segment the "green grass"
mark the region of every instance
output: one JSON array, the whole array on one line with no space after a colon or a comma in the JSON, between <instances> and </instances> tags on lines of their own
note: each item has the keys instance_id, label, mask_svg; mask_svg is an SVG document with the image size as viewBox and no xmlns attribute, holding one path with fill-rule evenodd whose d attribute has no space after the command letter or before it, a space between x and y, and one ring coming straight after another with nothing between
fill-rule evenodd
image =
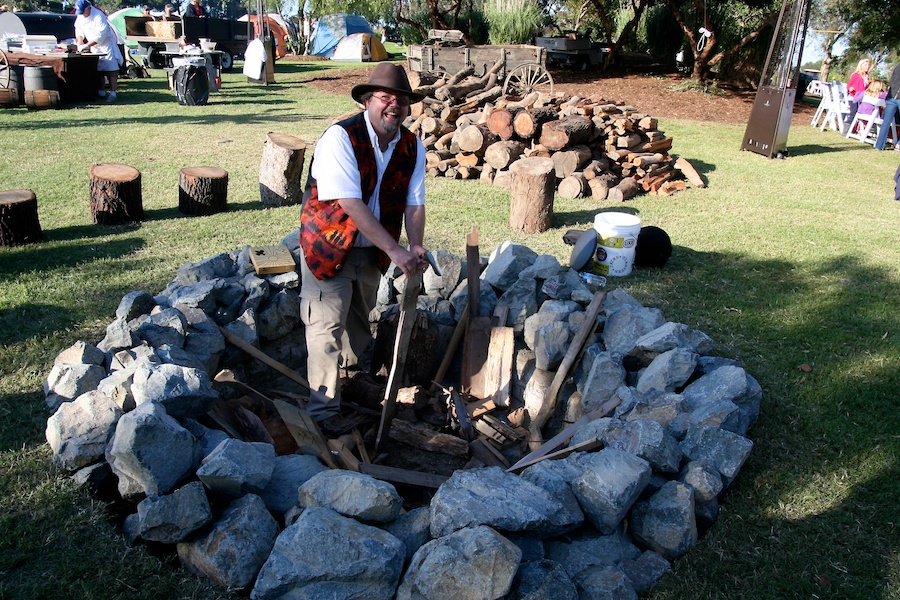
<instances>
[{"instance_id":1,"label":"green grass","mask_svg":"<svg viewBox=\"0 0 900 600\"><path fill-rule=\"evenodd\" d=\"M508 238L568 261L569 248L560 240L567 229L588 227L599 209L633 210L647 224L665 228L676 247L665 269L643 269L610 285L624 287L647 306L659 307L668 318L707 332L716 342L716 354L739 359L764 387L762 415L749 434L757 446L725 498L716 524L653 592L653 599L714 598L900 598L900 535L896 525L900 480L900 436L895 407L900 388L898 203L894 202L892 177L900 156L800 125L790 131L791 158L779 162L739 150L744 127L672 120L658 114L679 155L689 158L706 176L710 185L664 198L644 195L622 206L557 198L552 230L531 236L509 229L509 193L475 182L428 180L427 245L463 253L465 233L477 222L484 254ZM74 488L68 477L52 469L43 436L46 414L41 386L56 354L77 340L98 342L122 295L137 288L155 293L172 279L177 266L249 244L274 244L297 225L298 208L263 209L258 199L258 167L266 131L280 131L313 142L333 117L353 109L350 98L323 95L299 81L320 69L322 77L340 77L335 64L278 62L275 86L253 86L237 73L225 75L224 90L206 107L179 107L156 70L151 80L124 81L118 105L82 105L58 111L0 111L0 189L29 188L37 193L44 243L0 250L0 563L0 598L215 598L224 596L143 547L129 547L110 525L112 509ZM146 220L137 226L102 227L91 224L88 199L88 168L94 162L123 162L142 170ZM176 211L179 167L217 165L230 171L228 213L189 219Z\"/></svg>"}]
</instances>

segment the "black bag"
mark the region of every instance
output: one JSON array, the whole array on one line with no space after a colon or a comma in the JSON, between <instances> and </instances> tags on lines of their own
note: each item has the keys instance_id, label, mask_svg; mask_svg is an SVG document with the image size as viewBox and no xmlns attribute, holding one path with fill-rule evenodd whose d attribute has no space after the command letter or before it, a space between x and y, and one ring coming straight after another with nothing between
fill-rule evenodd
<instances>
[{"instance_id":1,"label":"black bag","mask_svg":"<svg viewBox=\"0 0 900 600\"><path fill-rule=\"evenodd\" d=\"M205 66L193 65L182 65L176 68L173 78L176 97L180 105L207 105L209 97L209 78L207 70Z\"/></svg>"}]
</instances>

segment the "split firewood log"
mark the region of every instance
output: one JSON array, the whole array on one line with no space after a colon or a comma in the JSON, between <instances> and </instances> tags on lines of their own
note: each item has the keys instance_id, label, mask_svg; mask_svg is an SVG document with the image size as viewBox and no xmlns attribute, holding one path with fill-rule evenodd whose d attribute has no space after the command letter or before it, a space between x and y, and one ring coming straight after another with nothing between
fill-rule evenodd
<instances>
[{"instance_id":1,"label":"split firewood log","mask_svg":"<svg viewBox=\"0 0 900 600\"><path fill-rule=\"evenodd\" d=\"M663 196L669 196L673 195L677 191L684 191L687 187L685 181L666 181L661 185L657 191L657 194Z\"/></svg>"},{"instance_id":2,"label":"split firewood log","mask_svg":"<svg viewBox=\"0 0 900 600\"><path fill-rule=\"evenodd\" d=\"M449 150L451 146L452 139L456 133L456 130L445 133L434 141L433 144L434 149L440 152L440 151Z\"/></svg>"},{"instance_id":3,"label":"split firewood log","mask_svg":"<svg viewBox=\"0 0 900 600\"><path fill-rule=\"evenodd\" d=\"M539 92L531 92L518 101L513 102L509 102L506 104L506 108L513 109L519 108L528 109L532 108L535 103L539 100L540 96Z\"/></svg>"},{"instance_id":4,"label":"split firewood log","mask_svg":"<svg viewBox=\"0 0 900 600\"><path fill-rule=\"evenodd\" d=\"M530 148L526 148L525 153L524 151L523 156L528 157L536 157L551 158L551 152L546 148L542 145L538 144L533 144Z\"/></svg>"},{"instance_id":5,"label":"split firewood log","mask_svg":"<svg viewBox=\"0 0 900 600\"><path fill-rule=\"evenodd\" d=\"M516 134L525 139L530 139L534 137L539 137L542 125L557 118L557 113L555 109L551 107L541 107L524 110L516 114L513 120L513 126Z\"/></svg>"},{"instance_id":6,"label":"split firewood log","mask_svg":"<svg viewBox=\"0 0 900 600\"><path fill-rule=\"evenodd\" d=\"M458 163L461 166L470 167L474 167L479 165L483 162L479 155L472 153L462 152L455 155Z\"/></svg>"},{"instance_id":7,"label":"split firewood log","mask_svg":"<svg viewBox=\"0 0 900 600\"><path fill-rule=\"evenodd\" d=\"M700 188L705 188L706 184L700 175L688 160L680 157L675 162L675 168L681 171L691 184L692 186Z\"/></svg>"},{"instance_id":8,"label":"split firewood log","mask_svg":"<svg viewBox=\"0 0 900 600\"><path fill-rule=\"evenodd\" d=\"M591 189L587 180L582 173L573 173L565 178L559 183L557 191L560 196L569 199L577 199L582 198L591 193Z\"/></svg>"},{"instance_id":9,"label":"split firewood log","mask_svg":"<svg viewBox=\"0 0 900 600\"><path fill-rule=\"evenodd\" d=\"M632 162L639 167L644 167L665 162L669 158L665 155L660 153L656 153L651 155L637 156Z\"/></svg>"},{"instance_id":10,"label":"split firewood log","mask_svg":"<svg viewBox=\"0 0 900 600\"><path fill-rule=\"evenodd\" d=\"M469 112L464 114L460 114L458 118L456 119L455 124L457 130L461 130L471 125L478 124L479 116L473 112Z\"/></svg>"},{"instance_id":11,"label":"split firewood log","mask_svg":"<svg viewBox=\"0 0 900 600\"><path fill-rule=\"evenodd\" d=\"M433 150L426 152L426 168L436 167L441 161L455 157L452 153L447 150Z\"/></svg>"},{"instance_id":12,"label":"split firewood log","mask_svg":"<svg viewBox=\"0 0 900 600\"><path fill-rule=\"evenodd\" d=\"M478 125L471 125L460 131L458 139L460 150L483 155L487 147L495 142L500 141L498 137L490 131L487 125L482 124Z\"/></svg>"},{"instance_id":13,"label":"split firewood log","mask_svg":"<svg viewBox=\"0 0 900 600\"><path fill-rule=\"evenodd\" d=\"M617 201L622 202L633 198L637 193L639 189L638 183L632 178L626 177L621 180L618 185L608 190L607 199L614 202Z\"/></svg>"},{"instance_id":14,"label":"split firewood log","mask_svg":"<svg viewBox=\"0 0 900 600\"><path fill-rule=\"evenodd\" d=\"M543 124L540 140L541 144L553 152L569 146L580 144L589 140L593 131L593 122L584 116L574 115L561 120L553 121Z\"/></svg>"},{"instance_id":15,"label":"split firewood log","mask_svg":"<svg viewBox=\"0 0 900 600\"><path fill-rule=\"evenodd\" d=\"M513 125L513 120L516 114L523 109L495 108L490 114L487 120L487 124L492 132L499 136L501 140L508 140L514 136L515 132Z\"/></svg>"},{"instance_id":16,"label":"split firewood log","mask_svg":"<svg viewBox=\"0 0 900 600\"><path fill-rule=\"evenodd\" d=\"M609 182L605 179L595 177L595 178L588 180L588 184L591 194L592 199L598 201L606 200L609 188Z\"/></svg>"},{"instance_id":17,"label":"split firewood log","mask_svg":"<svg viewBox=\"0 0 900 600\"><path fill-rule=\"evenodd\" d=\"M608 171L610 167L609 159L603 158L593 160L586 165L583 170L583 174L587 180L591 180L604 171Z\"/></svg>"},{"instance_id":18,"label":"split firewood log","mask_svg":"<svg viewBox=\"0 0 900 600\"><path fill-rule=\"evenodd\" d=\"M481 172L479 178L482 183L492 184L496 170L488 163L485 163L482 167Z\"/></svg>"},{"instance_id":19,"label":"split firewood log","mask_svg":"<svg viewBox=\"0 0 900 600\"><path fill-rule=\"evenodd\" d=\"M643 130L653 130L657 129L658 125L658 120L653 117L647 116L638 121L638 126Z\"/></svg>"},{"instance_id":20,"label":"split firewood log","mask_svg":"<svg viewBox=\"0 0 900 600\"><path fill-rule=\"evenodd\" d=\"M587 145L577 145L566 150L553 153L552 158L554 165L555 174L558 179L564 179L580 169L592 159L592 151Z\"/></svg>"},{"instance_id":21,"label":"split firewood log","mask_svg":"<svg viewBox=\"0 0 900 600\"><path fill-rule=\"evenodd\" d=\"M430 117L423 119L421 126L422 133L434 135L439 137L448 132L455 130L454 125L440 119Z\"/></svg>"},{"instance_id":22,"label":"split firewood log","mask_svg":"<svg viewBox=\"0 0 900 600\"><path fill-rule=\"evenodd\" d=\"M466 180L471 179L476 179L480 177L481 171L481 166L475 165L469 166L460 164L457 169L458 174L460 179Z\"/></svg>"},{"instance_id":23,"label":"split firewood log","mask_svg":"<svg viewBox=\"0 0 900 600\"><path fill-rule=\"evenodd\" d=\"M478 90L483 90L496 84L497 74L503 67L505 63L503 59L499 59L482 77L476 78L470 77L474 73L474 66L461 70L457 75L466 71L472 71L465 77L457 79L456 74L450 83L435 90L434 97L445 102L449 100L456 102L460 101ZM471 78L466 81L466 77Z\"/></svg>"},{"instance_id":24,"label":"split firewood log","mask_svg":"<svg viewBox=\"0 0 900 600\"><path fill-rule=\"evenodd\" d=\"M631 149L636 147L644 141L641 135L637 133L631 133L626 135L619 135L616 139L616 147L622 149Z\"/></svg>"},{"instance_id":25,"label":"split firewood log","mask_svg":"<svg viewBox=\"0 0 900 600\"><path fill-rule=\"evenodd\" d=\"M673 143L673 138L667 137L659 140L645 143L634 148L634 150L642 152L662 152L671 150Z\"/></svg>"},{"instance_id":26,"label":"split firewood log","mask_svg":"<svg viewBox=\"0 0 900 600\"><path fill-rule=\"evenodd\" d=\"M449 123L453 123L457 120L460 115L458 107L450 106L444 106L440 114L440 118L445 121Z\"/></svg>"},{"instance_id":27,"label":"split firewood log","mask_svg":"<svg viewBox=\"0 0 900 600\"><path fill-rule=\"evenodd\" d=\"M500 170L505 169L517 159L521 156L525 149L525 144L522 142L509 140L496 142L487 147L484 154L484 161L496 170Z\"/></svg>"},{"instance_id":28,"label":"split firewood log","mask_svg":"<svg viewBox=\"0 0 900 600\"><path fill-rule=\"evenodd\" d=\"M487 102L493 101L502 95L502 86L496 85L465 100L467 101L459 105L460 112L464 112L474 110L478 107Z\"/></svg>"}]
</instances>

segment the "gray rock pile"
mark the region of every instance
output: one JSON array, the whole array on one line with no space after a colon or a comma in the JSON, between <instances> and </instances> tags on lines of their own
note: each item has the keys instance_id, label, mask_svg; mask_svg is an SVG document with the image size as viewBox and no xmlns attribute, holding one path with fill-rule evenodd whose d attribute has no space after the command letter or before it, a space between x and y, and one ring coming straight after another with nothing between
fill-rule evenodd
<instances>
[{"instance_id":1,"label":"gray rock pile","mask_svg":"<svg viewBox=\"0 0 900 600\"><path fill-rule=\"evenodd\" d=\"M612 414L579 427L570 444L598 440L598 449L536 463L516 475L496 466L456 471L435 493L429 505L405 512L395 487L359 473L328 469L311 455L277 455L272 444L237 440L203 420L221 396L211 380L221 367L231 368L247 381L273 373L225 342L220 326L305 375L305 358L297 272L258 277L246 248L178 268L176 278L159 295L135 291L124 296L102 341L94 345L82 341L60 353L45 383L46 404L53 412L45 432L56 466L95 486L111 480L120 496L135 508L122 527L129 539L172 545L185 568L257 600L293 597L436 599L551 598L634 598L648 591L716 519L719 500L740 471L754 444L746 436L759 414L762 391L755 379L733 360L711 356L713 340L683 324L667 322L659 310L645 307L621 288L607 294L594 336L562 392L549 434L614 399L620 402ZM536 416L557 368L585 318L584 308L595 295L575 273L523 246L506 242L494 251L481 274L481 314L491 314L497 305L508 308L508 325L516 330L516 359L510 403ZM427 272L418 306L435 323L452 326L466 303L466 260L446 251L434 252L444 275ZM382 280L373 322L389 309L406 283L390 271ZM295 232L283 242L296 253Z\"/></svg>"}]
</instances>

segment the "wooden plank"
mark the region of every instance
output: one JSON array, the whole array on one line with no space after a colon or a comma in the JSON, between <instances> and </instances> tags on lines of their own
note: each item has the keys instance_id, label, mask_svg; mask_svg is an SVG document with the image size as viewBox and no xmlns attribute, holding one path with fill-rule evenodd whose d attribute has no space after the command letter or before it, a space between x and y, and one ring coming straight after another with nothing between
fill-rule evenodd
<instances>
[{"instance_id":1,"label":"wooden plank","mask_svg":"<svg viewBox=\"0 0 900 600\"><path fill-rule=\"evenodd\" d=\"M424 425L416 423L410 423L396 418L390 432L390 438L426 451L461 457L468 457L468 442L456 436L438 432Z\"/></svg>"},{"instance_id":2,"label":"wooden plank","mask_svg":"<svg viewBox=\"0 0 900 600\"><path fill-rule=\"evenodd\" d=\"M296 264L292 255L287 247L283 244L271 246L251 247L249 251L252 264L253 264L257 274L275 274L286 273L292 271L296 268Z\"/></svg>"},{"instance_id":3,"label":"wooden plank","mask_svg":"<svg viewBox=\"0 0 900 600\"><path fill-rule=\"evenodd\" d=\"M569 447L544 455L524 464L517 463L517 465L508 469L511 472L518 472L534 464L547 460L555 460L564 458L576 452L583 451L588 451L596 449L603 445L602 441L595 439L591 439Z\"/></svg>"},{"instance_id":4,"label":"wooden plank","mask_svg":"<svg viewBox=\"0 0 900 600\"><path fill-rule=\"evenodd\" d=\"M559 392L571 369L590 335L592 334L597 325L597 318L606 296L606 292L598 291L585 311L585 318L580 329L574 338L557 371L537 415L533 418L530 429L531 433L529 445L533 449L537 449L541 435L540 430L555 411Z\"/></svg>"},{"instance_id":5,"label":"wooden plank","mask_svg":"<svg viewBox=\"0 0 900 600\"><path fill-rule=\"evenodd\" d=\"M511 390L512 376L515 354L514 328L502 326L492 328L488 348L485 369L484 391L485 397L492 399L497 406L508 406Z\"/></svg>"},{"instance_id":6,"label":"wooden plank","mask_svg":"<svg viewBox=\"0 0 900 600\"><path fill-rule=\"evenodd\" d=\"M381 465L365 463L360 463L360 472L371 476L377 479L395 484L409 485L433 489L439 488L448 478L447 476L418 472Z\"/></svg>"},{"instance_id":7,"label":"wooden plank","mask_svg":"<svg viewBox=\"0 0 900 600\"><path fill-rule=\"evenodd\" d=\"M470 442L470 451L472 456L480 461L487 466L499 466L505 468L509 468L509 464L501 454L498 456L499 452L493 447L492 443L484 438L480 437Z\"/></svg>"},{"instance_id":8,"label":"wooden plank","mask_svg":"<svg viewBox=\"0 0 900 600\"><path fill-rule=\"evenodd\" d=\"M492 399L482 399L476 401L467 403L466 406L467 412L469 413L470 419L475 419L498 408Z\"/></svg>"},{"instance_id":9,"label":"wooden plank","mask_svg":"<svg viewBox=\"0 0 900 600\"><path fill-rule=\"evenodd\" d=\"M475 430L481 435L496 442L501 445L505 444L508 440L505 436L483 420L474 421Z\"/></svg>"},{"instance_id":10,"label":"wooden plank","mask_svg":"<svg viewBox=\"0 0 900 600\"><path fill-rule=\"evenodd\" d=\"M227 341L269 366L292 379L308 390L309 388L309 383L292 369L270 357L260 350L225 328L220 326L219 328Z\"/></svg>"},{"instance_id":11,"label":"wooden plank","mask_svg":"<svg viewBox=\"0 0 900 600\"><path fill-rule=\"evenodd\" d=\"M297 442L300 452L315 455L331 468L338 468L331 457L331 453L317 425L308 412L276 398L274 405L285 424Z\"/></svg>"},{"instance_id":12,"label":"wooden plank","mask_svg":"<svg viewBox=\"0 0 900 600\"><path fill-rule=\"evenodd\" d=\"M396 401L398 392L402 383L409 342L416 320L417 313L416 302L422 283L422 274L417 272L413 276L408 278L401 301L391 368L386 388L381 417L376 439L376 450L382 451L388 439L392 421L396 410Z\"/></svg>"},{"instance_id":13,"label":"wooden plank","mask_svg":"<svg viewBox=\"0 0 900 600\"><path fill-rule=\"evenodd\" d=\"M487 397L484 386L485 378L485 368L490 340L491 318L479 316L480 300L480 273L479 234L477 226L473 225L471 232L466 237L467 267L468 322L466 329L463 356L461 383L462 389L474 397L481 398Z\"/></svg>"},{"instance_id":14,"label":"wooden plank","mask_svg":"<svg viewBox=\"0 0 900 600\"><path fill-rule=\"evenodd\" d=\"M520 470L536 462L541 458L553 452L563 444L570 440L581 427L595 420L603 417L617 407L621 401L615 397L596 410L581 417L567 427L562 431L544 443L538 448L521 459L508 470L512 472Z\"/></svg>"}]
</instances>

